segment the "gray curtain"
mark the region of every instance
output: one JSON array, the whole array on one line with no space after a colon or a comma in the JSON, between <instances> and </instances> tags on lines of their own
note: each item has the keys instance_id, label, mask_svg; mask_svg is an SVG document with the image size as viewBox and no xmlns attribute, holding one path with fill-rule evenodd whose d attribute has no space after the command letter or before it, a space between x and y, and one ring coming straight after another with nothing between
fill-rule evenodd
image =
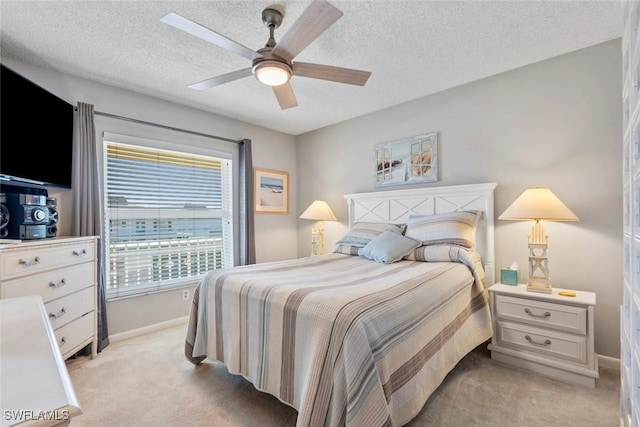
<instances>
[{"instance_id":1,"label":"gray curtain","mask_svg":"<svg viewBox=\"0 0 640 427\"><path fill-rule=\"evenodd\" d=\"M239 149L240 169L239 167L240 178L240 265L255 264L255 232L253 202L254 194L251 140L245 139L240 142Z\"/></svg>"},{"instance_id":2,"label":"gray curtain","mask_svg":"<svg viewBox=\"0 0 640 427\"><path fill-rule=\"evenodd\" d=\"M105 278L102 252L103 244L103 237L102 188L99 177L98 168L98 160L94 119L94 105L78 102L77 107L77 116L75 138L74 137L72 188L73 195L72 218L72 235L79 236L99 236L97 257L98 261L97 289L98 299L97 304L98 352L109 344L107 321Z\"/></svg>"}]
</instances>

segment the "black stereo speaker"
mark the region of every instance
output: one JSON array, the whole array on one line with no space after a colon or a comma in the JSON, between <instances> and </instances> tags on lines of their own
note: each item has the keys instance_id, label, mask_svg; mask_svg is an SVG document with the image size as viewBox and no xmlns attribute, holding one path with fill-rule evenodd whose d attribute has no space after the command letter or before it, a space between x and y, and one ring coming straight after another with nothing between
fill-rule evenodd
<instances>
[{"instance_id":1,"label":"black stereo speaker","mask_svg":"<svg viewBox=\"0 0 640 427\"><path fill-rule=\"evenodd\" d=\"M7 238L25 240L47 238L47 227L50 221L49 216L49 209L47 206L47 197L43 195L28 194L20 193L5 193L9 215L9 219L7 227Z\"/></svg>"},{"instance_id":2,"label":"black stereo speaker","mask_svg":"<svg viewBox=\"0 0 640 427\"><path fill-rule=\"evenodd\" d=\"M8 227L10 219L10 215L5 194L0 194L0 238L7 238L9 232Z\"/></svg>"},{"instance_id":3,"label":"black stereo speaker","mask_svg":"<svg viewBox=\"0 0 640 427\"><path fill-rule=\"evenodd\" d=\"M46 229L46 237L51 238L56 237L57 231L58 216L57 207L57 202L56 198L52 197L47 197L46 204L48 209L49 217L49 222Z\"/></svg>"}]
</instances>

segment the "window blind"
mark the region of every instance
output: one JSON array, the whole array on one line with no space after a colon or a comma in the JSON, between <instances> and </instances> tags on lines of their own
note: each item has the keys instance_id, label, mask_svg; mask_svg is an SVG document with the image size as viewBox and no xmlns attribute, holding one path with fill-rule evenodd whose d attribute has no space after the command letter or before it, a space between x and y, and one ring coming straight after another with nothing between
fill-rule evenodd
<instances>
[{"instance_id":1,"label":"window blind","mask_svg":"<svg viewBox=\"0 0 640 427\"><path fill-rule=\"evenodd\" d=\"M107 264L107 297L115 297L143 293L194 283L210 270L233 265L232 200L232 165L230 159L138 146L105 140L105 195Z\"/></svg>"}]
</instances>

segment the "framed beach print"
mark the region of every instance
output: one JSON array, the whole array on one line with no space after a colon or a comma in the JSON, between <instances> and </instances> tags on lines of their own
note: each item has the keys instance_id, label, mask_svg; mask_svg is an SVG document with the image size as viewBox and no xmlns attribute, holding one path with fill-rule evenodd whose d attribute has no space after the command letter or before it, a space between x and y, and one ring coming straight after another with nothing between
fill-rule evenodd
<instances>
[{"instance_id":1,"label":"framed beach print","mask_svg":"<svg viewBox=\"0 0 640 427\"><path fill-rule=\"evenodd\" d=\"M255 213L271 213L288 214L289 210L289 176L288 172L256 168L254 168L254 179Z\"/></svg>"},{"instance_id":2,"label":"framed beach print","mask_svg":"<svg viewBox=\"0 0 640 427\"><path fill-rule=\"evenodd\" d=\"M430 182L438 181L437 138L437 132L434 132L374 145L374 187L379 187Z\"/></svg>"}]
</instances>

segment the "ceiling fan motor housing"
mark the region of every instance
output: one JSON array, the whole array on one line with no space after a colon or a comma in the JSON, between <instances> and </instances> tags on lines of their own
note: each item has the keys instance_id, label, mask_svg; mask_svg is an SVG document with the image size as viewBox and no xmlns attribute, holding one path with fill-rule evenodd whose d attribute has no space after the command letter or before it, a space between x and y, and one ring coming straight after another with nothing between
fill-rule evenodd
<instances>
[{"instance_id":1,"label":"ceiling fan motor housing","mask_svg":"<svg viewBox=\"0 0 640 427\"><path fill-rule=\"evenodd\" d=\"M284 59L272 53L273 48L277 45L274 36L274 30L280 26L282 22L282 15L280 11L272 8L265 8L262 13L262 18L263 24L270 30L270 37L264 48L257 51L263 56L253 60L252 65L252 72L259 81L270 86L278 86L288 82L293 73L292 66Z\"/></svg>"},{"instance_id":2,"label":"ceiling fan motor housing","mask_svg":"<svg viewBox=\"0 0 640 427\"><path fill-rule=\"evenodd\" d=\"M281 25L283 17L280 11L272 8L265 8L262 13L262 21L264 25L268 28L272 28L277 29Z\"/></svg>"}]
</instances>

